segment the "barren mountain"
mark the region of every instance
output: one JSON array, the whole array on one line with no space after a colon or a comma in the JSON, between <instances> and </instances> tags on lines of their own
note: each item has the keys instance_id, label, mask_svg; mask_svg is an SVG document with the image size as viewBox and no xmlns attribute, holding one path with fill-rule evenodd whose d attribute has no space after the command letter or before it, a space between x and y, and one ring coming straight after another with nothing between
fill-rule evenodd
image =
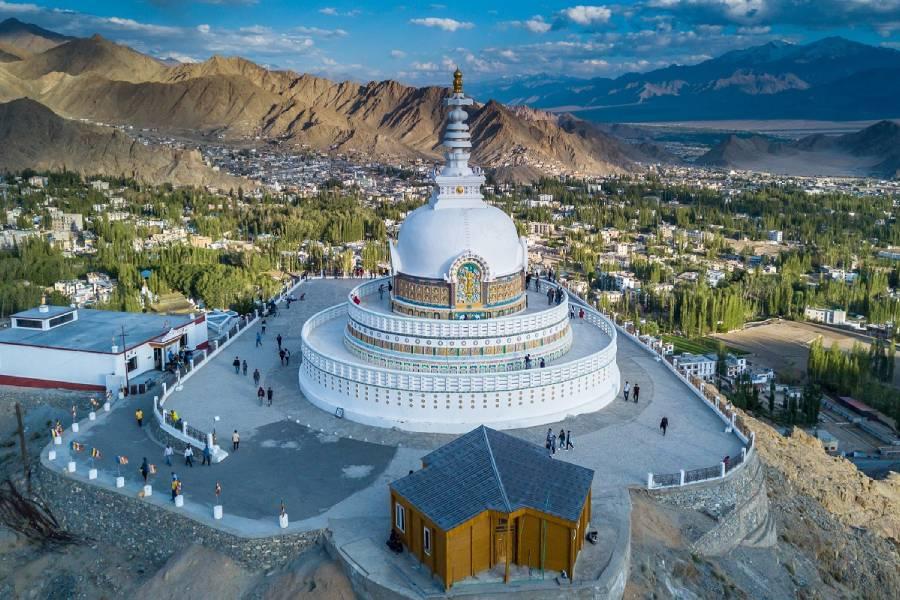
<instances>
[{"instance_id":1,"label":"barren mountain","mask_svg":"<svg viewBox=\"0 0 900 600\"><path fill-rule=\"evenodd\" d=\"M211 186L227 189L236 188L240 185L249 186L248 182L217 173L204 164L199 152L147 146L118 131L66 120L60 117L38 102L28 99L19 99L0 106L0 171L18 171L27 168L42 170L70 170L86 175L125 175L146 183L182 185Z\"/></svg>"},{"instance_id":2,"label":"barren mountain","mask_svg":"<svg viewBox=\"0 0 900 600\"><path fill-rule=\"evenodd\" d=\"M0 101L30 96L64 117L172 131L188 131L220 135L229 140L260 136L327 151L362 154L383 159L438 158L437 132L443 127L445 110L442 104L447 89L436 87L415 88L392 81L371 82L361 85L283 71L271 71L243 59L216 56L202 63L170 66L98 36L87 39L77 39L19 61L0 64ZM632 167L634 150L612 137L561 128L556 120L516 113L496 103L473 106L469 113L477 136L474 161L484 167L509 169L531 178L542 172L597 174L621 172Z\"/></svg>"},{"instance_id":3,"label":"barren mountain","mask_svg":"<svg viewBox=\"0 0 900 600\"><path fill-rule=\"evenodd\" d=\"M29 54L42 52L73 39L73 38L53 32L32 24L24 23L14 18L10 18L0 22L0 42Z\"/></svg>"},{"instance_id":4,"label":"barren mountain","mask_svg":"<svg viewBox=\"0 0 900 600\"><path fill-rule=\"evenodd\" d=\"M892 178L900 176L900 125L891 121L881 121L859 131L839 136L812 135L793 142L778 142L762 136L740 137L731 135L698 159L696 164L751 170L766 171L798 175L869 176Z\"/></svg>"}]
</instances>

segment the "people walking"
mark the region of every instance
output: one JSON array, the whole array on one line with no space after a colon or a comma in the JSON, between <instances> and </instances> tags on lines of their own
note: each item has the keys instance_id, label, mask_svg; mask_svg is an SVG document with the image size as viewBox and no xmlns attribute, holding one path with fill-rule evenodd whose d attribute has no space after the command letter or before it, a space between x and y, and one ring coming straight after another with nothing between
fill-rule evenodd
<instances>
[{"instance_id":1,"label":"people walking","mask_svg":"<svg viewBox=\"0 0 900 600\"><path fill-rule=\"evenodd\" d=\"M144 417L142 409L138 408L135 412L135 417L137 424L139 428L142 428L143 420Z\"/></svg>"},{"instance_id":2,"label":"people walking","mask_svg":"<svg viewBox=\"0 0 900 600\"><path fill-rule=\"evenodd\" d=\"M623 390L624 400L627 402L629 398L630 386L629 382L627 380L623 386Z\"/></svg>"},{"instance_id":3,"label":"people walking","mask_svg":"<svg viewBox=\"0 0 900 600\"><path fill-rule=\"evenodd\" d=\"M264 405L263 404L264 399L265 395L265 391L261 385L257 390L257 394L259 401L260 406Z\"/></svg>"},{"instance_id":4,"label":"people walking","mask_svg":"<svg viewBox=\"0 0 900 600\"><path fill-rule=\"evenodd\" d=\"M555 455L557 448L557 438L555 434L551 431L550 442L551 451L551 455Z\"/></svg>"},{"instance_id":5,"label":"people walking","mask_svg":"<svg viewBox=\"0 0 900 600\"><path fill-rule=\"evenodd\" d=\"M570 429L567 431L566 440L566 448L565 448L567 451L574 448L573 440L573 436Z\"/></svg>"},{"instance_id":6,"label":"people walking","mask_svg":"<svg viewBox=\"0 0 900 600\"><path fill-rule=\"evenodd\" d=\"M558 435L558 441L559 449L561 450L565 450L566 440L566 433L564 429L561 429Z\"/></svg>"},{"instance_id":7,"label":"people walking","mask_svg":"<svg viewBox=\"0 0 900 600\"><path fill-rule=\"evenodd\" d=\"M239 447L240 441L240 436L237 430L234 430L232 437L233 451L237 451Z\"/></svg>"},{"instance_id":8,"label":"people walking","mask_svg":"<svg viewBox=\"0 0 900 600\"><path fill-rule=\"evenodd\" d=\"M188 444L185 449L184 452L185 465L188 466L193 467L193 450L190 444Z\"/></svg>"},{"instance_id":9,"label":"people walking","mask_svg":"<svg viewBox=\"0 0 900 600\"><path fill-rule=\"evenodd\" d=\"M579 318L583 320L585 315L585 312L583 308L582 308L580 309L579 310Z\"/></svg>"},{"instance_id":10,"label":"people walking","mask_svg":"<svg viewBox=\"0 0 900 600\"><path fill-rule=\"evenodd\" d=\"M208 441L203 450L202 454L203 458L202 461L202 465L206 465L211 466L211 456L212 456L210 447Z\"/></svg>"},{"instance_id":11,"label":"people walking","mask_svg":"<svg viewBox=\"0 0 900 600\"><path fill-rule=\"evenodd\" d=\"M281 335L282 334L278 334L276 338L279 350L283 349L282 348L282 343L283 339Z\"/></svg>"},{"instance_id":12,"label":"people walking","mask_svg":"<svg viewBox=\"0 0 900 600\"><path fill-rule=\"evenodd\" d=\"M289 350L286 348L284 349L285 353L285 365L288 366L289 366L290 356L291 355Z\"/></svg>"},{"instance_id":13,"label":"people walking","mask_svg":"<svg viewBox=\"0 0 900 600\"><path fill-rule=\"evenodd\" d=\"M260 347L262 344L261 334L262 333L258 332L256 334L256 347Z\"/></svg>"},{"instance_id":14,"label":"people walking","mask_svg":"<svg viewBox=\"0 0 900 600\"><path fill-rule=\"evenodd\" d=\"M669 422L668 423L668 418L664 416L661 420L660 423L659 427L662 431L662 433L665 437L668 426Z\"/></svg>"},{"instance_id":15,"label":"people walking","mask_svg":"<svg viewBox=\"0 0 900 600\"><path fill-rule=\"evenodd\" d=\"M174 504L175 499L178 494L178 485L179 481L173 472L172 476L173 476L171 483L171 499Z\"/></svg>"},{"instance_id":16,"label":"people walking","mask_svg":"<svg viewBox=\"0 0 900 600\"><path fill-rule=\"evenodd\" d=\"M248 365L246 360L243 360L242 363L242 372L245 377L247 374L248 369Z\"/></svg>"},{"instance_id":17,"label":"people walking","mask_svg":"<svg viewBox=\"0 0 900 600\"><path fill-rule=\"evenodd\" d=\"M633 399L634 403L638 403L639 396L640 392L640 386L637 384L635 384L632 392L633 394Z\"/></svg>"},{"instance_id":18,"label":"people walking","mask_svg":"<svg viewBox=\"0 0 900 600\"><path fill-rule=\"evenodd\" d=\"M240 361L239 357L236 356L233 361L232 364L234 368L235 372L235 374L239 374L240 372L241 361Z\"/></svg>"},{"instance_id":19,"label":"people walking","mask_svg":"<svg viewBox=\"0 0 900 600\"><path fill-rule=\"evenodd\" d=\"M259 385L260 377L261 377L260 373L257 368L256 370L255 368L253 375L254 386L258 386Z\"/></svg>"},{"instance_id":20,"label":"people walking","mask_svg":"<svg viewBox=\"0 0 900 600\"><path fill-rule=\"evenodd\" d=\"M172 466L172 458L174 454L174 451L170 443L167 443L164 452L164 458L165 462L168 466Z\"/></svg>"},{"instance_id":21,"label":"people walking","mask_svg":"<svg viewBox=\"0 0 900 600\"><path fill-rule=\"evenodd\" d=\"M268 321L264 318L261 323L261 333L264 335L266 331L267 322Z\"/></svg>"},{"instance_id":22,"label":"people walking","mask_svg":"<svg viewBox=\"0 0 900 600\"><path fill-rule=\"evenodd\" d=\"M285 362L285 350L280 348L279 353L280 361L282 366L284 366Z\"/></svg>"},{"instance_id":23,"label":"people walking","mask_svg":"<svg viewBox=\"0 0 900 600\"><path fill-rule=\"evenodd\" d=\"M268 406L272 406L273 396L273 391L271 386L269 386L267 390L267 394Z\"/></svg>"},{"instance_id":24,"label":"people walking","mask_svg":"<svg viewBox=\"0 0 900 600\"><path fill-rule=\"evenodd\" d=\"M144 484L147 484L149 473L150 471L148 462L146 457L144 457L141 466L139 470L143 478Z\"/></svg>"},{"instance_id":25,"label":"people walking","mask_svg":"<svg viewBox=\"0 0 900 600\"><path fill-rule=\"evenodd\" d=\"M545 359L542 357L539 364L540 368L544 368L546 366Z\"/></svg>"}]
</instances>

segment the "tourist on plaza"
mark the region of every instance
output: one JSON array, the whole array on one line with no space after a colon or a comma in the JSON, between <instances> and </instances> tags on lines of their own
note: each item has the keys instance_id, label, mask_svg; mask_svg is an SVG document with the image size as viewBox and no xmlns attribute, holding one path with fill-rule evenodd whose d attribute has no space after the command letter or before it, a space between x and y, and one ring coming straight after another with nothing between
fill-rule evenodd
<instances>
[{"instance_id":1,"label":"tourist on plaza","mask_svg":"<svg viewBox=\"0 0 900 600\"><path fill-rule=\"evenodd\" d=\"M629 398L630 386L629 382L627 380L624 385L623 390L624 400L627 402Z\"/></svg>"},{"instance_id":2,"label":"tourist on plaza","mask_svg":"<svg viewBox=\"0 0 900 600\"><path fill-rule=\"evenodd\" d=\"M286 347L284 351L285 353L285 365L288 366L289 366L290 356L290 352Z\"/></svg>"},{"instance_id":3,"label":"tourist on plaza","mask_svg":"<svg viewBox=\"0 0 900 600\"><path fill-rule=\"evenodd\" d=\"M550 288L547 293L548 303L548 305L552 305L555 296L554 292L552 288Z\"/></svg>"},{"instance_id":4,"label":"tourist on plaza","mask_svg":"<svg viewBox=\"0 0 900 600\"><path fill-rule=\"evenodd\" d=\"M567 451L574 448L574 445L572 441L573 437L570 429L567 431L566 440L566 446L565 448Z\"/></svg>"},{"instance_id":5,"label":"tourist on plaza","mask_svg":"<svg viewBox=\"0 0 900 600\"><path fill-rule=\"evenodd\" d=\"M634 403L638 403L639 396L640 392L640 388L638 384L635 384L633 390L633 397Z\"/></svg>"},{"instance_id":6,"label":"tourist on plaza","mask_svg":"<svg viewBox=\"0 0 900 600\"><path fill-rule=\"evenodd\" d=\"M268 407L272 405L273 395L273 391L271 387L270 385L267 390Z\"/></svg>"},{"instance_id":7,"label":"tourist on plaza","mask_svg":"<svg viewBox=\"0 0 900 600\"><path fill-rule=\"evenodd\" d=\"M259 369L255 369L253 375L254 386L258 386L260 379L261 376L258 370Z\"/></svg>"},{"instance_id":8,"label":"tourist on plaza","mask_svg":"<svg viewBox=\"0 0 900 600\"><path fill-rule=\"evenodd\" d=\"M144 457L141 466L139 470L143 478L144 483L146 484L148 479L149 471L150 471L148 462L146 457Z\"/></svg>"},{"instance_id":9,"label":"tourist on plaza","mask_svg":"<svg viewBox=\"0 0 900 600\"><path fill-rule=\"evenodd\" d=\"M259 401L260 406L262 406L265 395L265 391L261 385L257 390L257 394Z\"/></svg>"},{"instance_id":10,"label":"tourist on plaza","mask_svg":"<svg viewBox=\"0 0 900 600\"><path fill-rule=\"evenodd\" d=\"M571 320L575 318L575 311L574 306L570 306L569 316Z\"/></svg>"},{"instance_id":11,"label":"tourist on plaza","mask_svg":"<svg viewBox=\"0 0 900 600\"><path fill-rule=\"evenodd\" d=\"M193 467L193 450L190 444L188 444L184 451L185 465Z\"/></svg>"},{"instance_id":12,"label":"tourist on plaza","mask_svg":"<svg viewBox=\"0 0 900 600\"><path fill-rule=\"evenodd\" d=\"M204 447L202 455L203 454L202 465L206 465L211 466L211 451L208 441Z\"/></svg>"},{"instance_id":13,"label":"tourist on plaza","mask_svg":"<svg viewBox=\"0 0 900 600\"><path fill-rule=\"evenodd\" d=\"M240 369L241 363L240 358L236 356L232 364L234 368L235 372L235 374L240 374Z\"/></svg>"},{"instance_id":14,"label":"tourist on plaza","mask_svg":"<svg viewBox=\"0 0 900 600\"><path fill-rule=\"evenodd\" d=\"M552 432L551 428L550 441L551 455L555 455L557 448L557 439L556 434Z\"/></svg>"},{"instance_id":15,"label":"tourist on plaza","mask_svg":"<svg viewBox=\"0 0 900 600\"><path fill-rule=\"evenodd\" d=\"M242 372L245 377L247 374L248 366L246 360L243 360L242 363Z\"/></svg>"},{"instance_id":16,"label":"tourist on plaza","mask_svg":"<svg viewBox=\"0 0 900 600\"><path fill-rule=\"evenodd\" d=\"M559 448L561 451L565 449L566 441L566 433L564 429L561 429L557 437L558 441Z\"/></svg>"},{"instance_id":17,"label":"tourist on plaza","mask_svg":"<svg viewBox=\"0 0 900 600\"><path fill-rule=\"evenodd\" d=\"M378 288L379 298L379 299L383 299L384 288L384 284L380 284Z\"/></svg>"},{"instance_id":18,"label":"tourist on plaza","mask_svg":"<svg viewBox=\"0 0 900 600\"><path fill-rule=\"evenodd\" d=\"M553 434L552 427L548 428L546 436L546 447L549 451L550 445L551 437Z\"/></svg>"},{"instance_id":19,"label":"tourist on plaza","mask_svg":"<svg viewBox=\"0 0 900 600\"><path fill-rule=\"evenodd\" d=\"M279 353L280 360L282 367L285 363L285 350L280 348Z\"/></svg>"},{"instance_id":20,"label":"tourist on plaza","mask_svg":"<svg viewBox=\"0 0 900 600\"><path fill-rule=\"evenodd\" d=\"M135 417L138 427L142 427L144 415L142 409L138 408L135 412Z\"/></svg>"},{"instance_id":21,"label":"tourist on plaza","mask_svg":"<svg viewBox=\"0 0 900 600\"><path fill-rule=\"evenodd\" d=\"M579 317L580 319L584 319L585 313L584 309L582 307L579 311Z\"/></svg>"},{"instance_id":22,"label":"tourist on plaza","mask_svg":"<svg viewBox=\"0 0 900 600\"><path fill-rule=\"evenodd\" d=\"M264 318L261 323L261 332L264 336L266 330L267 320Z\"/></svg>"},{"instance_id":23,"label":"tourist on plaza","mask_svg":"<svg viewBox=\"0 0 900 600\"><path fill-rule=\"evenodd\" d=\"M174 454L174 451L170 443L167 443L164 452L164 458L165 462L168 466L172 466L172 458Z\"/></svg>"},{"instance_id":24,"label":"tourist on plaza","mask_svg":"<svg viewBox=\"0 0 900 600\"><path fill-rule=\"evenodd\" d=\"M546 366L545 361L546 360L542 357L539 364L540 368L544 368Z\"/></svg>"},{"instance_id":25,"label":"tourist on plaza","mask_svg":"<svg viewBox=\"0 0 900 600\"><path fill-rule=\"evenodd\" d=\"M261 334L262 333L258 332L256 334L256 347L260 347L262 344L261 338Z\"/></svg>"},{"instance_id":26,"label":"tourist on plaza","mask_svg":"<svg viewBox=\"0 0 900 600\"><path fill-rule=\"evenodd\" d=\"M661 420L659 426L664 436L666 435L666 431L669 423L668 418L664 416Z\"/></svg>"},{"instance_id":27,"label":"tourist on plaza","mask_svg":"<svg viewBox=\"0 0 900 600\"><path fill-rule=\"evenodd\" d=\"M178 494L178 484L179 482L173 471L172 475L171 488L171 497L173 504L175 501L175 499Z\"/></svg>"},{"instance_id":28,"label":"tourist on plaza","mask_svg":"<svg viewBox=\"0 0 900 600\"><path fill-rule=\"evenodd\" d=\"M282 342L283 338L282 338L281 334L278 334L276 338L279 350L282 348Z\"/></svg>"},{"instance_id":29,"label":"tourist on plaza","mask_svg":"<svg viewBox=\"0 0 900 600\"><path fill-rule=\"evenodd\" d=\"M239 447L240 439L239 433L235 429L232 435L233 451L237 451Z\"/></svg>"}]
</instances>

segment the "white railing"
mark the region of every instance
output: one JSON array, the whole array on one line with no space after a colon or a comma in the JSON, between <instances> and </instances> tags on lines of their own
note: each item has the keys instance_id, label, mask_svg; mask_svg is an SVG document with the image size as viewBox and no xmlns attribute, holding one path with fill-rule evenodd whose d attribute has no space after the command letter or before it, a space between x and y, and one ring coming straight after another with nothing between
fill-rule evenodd
<instances>
[{"instance_id":1,"label":"white railing","mask_svg":"<svg viewBox=\"0 0 900 600\"><path fill-rule=\"evenodd\" d=\"M725 431L733 434L745 445L741 450L741 456L730 459L728 463L722 462L716 465L687 471L682 470L677 473L663 474L648 473L647 489L658 489L695 484L725 477L746 464L746 458L754 451L755 435L749 431L742 431L737 412L728 402L723 405L718 396L711 400L673 365L663 355L660 348L651 347L636 335L616 323L610 318L603 315L602 321L617 332L621 333L649 352L663 364L679 379L709 408L722 420L726 427ZM587 319L593 310L585 300L570 292L573 304L590 309L585 318Z\"/></svg>"},{"instance_id":2,"label":"white railing","mask_svg":"<svg viewBox=\"0 0 900 600\"><path fill-rule=\"evenodd\" d=\"M384 294L390 278L383 278L362 283L348 293L347 301L349 318L363 326L394 334L424 338L454 339L495 338L541 331L568 319L568 302L563 302L538 312L479 320L446 320L418 318L386 313L366 307L364 302L358 305L353 302L354 295L363 300L377 294L379 285L385 285Z\"/></svg>"},{"instance_id":3,"label":"white railing","mask_svg":"<svg viewBox=\"0 0 900 600\"><path fill-rule=\"evenodd\" d=\"M170 387L166 382L162 382L162 396L154 396L153 413L161 429L178 440L196 447L202 450L207 443L212 450L214 462L219 462L227 458L228 453L217 445L213 433L204 431L190 424L183 418L174 423L165 409L166 401L202 366L211 360L237 339L239 335L258 321L266 307L254 311L254 317L247 321L239 321L236 328L226 332L224 341L220 342L221 338L212 341L203 362L198 365L192 360L186 373L182 375L181 371L177 371L177 378ZM301 280L292 286L283 288L281 293L270 300L277 304L281 302L306 280Z\"/></svg>"},{"instance_id":4,"label":"white railing","mask_svg":"<svg viewBox=\"0 0 900 600\"><path fill-rule=\"evenodd\" d=\"M346 380L392 389L421 392L489 392L512 391L552 385L568 381L603 370L614 363L616 355L616 330L607 318L589 306L585 306L585 320L602 329L610 338L606 346L599 351L577 360L543 368L503 373L488 373L477 375L420 373L376 367L353 363L331 356L312 347L309 342L311 332L325 322L344 316L357 307L351 300L344 304L337 305L321 311L307 320L301 331L302 360L310 366L326 374ZM563 302L560 307L567 308ZM496 320L510 319L505 317Z\"/></svg>"}]
</instances>

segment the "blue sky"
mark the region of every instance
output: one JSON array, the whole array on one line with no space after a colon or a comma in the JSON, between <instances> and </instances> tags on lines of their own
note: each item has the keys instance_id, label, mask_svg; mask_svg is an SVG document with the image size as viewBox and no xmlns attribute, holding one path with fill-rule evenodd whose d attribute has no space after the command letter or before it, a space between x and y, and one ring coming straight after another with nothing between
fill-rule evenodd
<instances>
[{"instance_id":1,"label":"blue sky","mask_svg":"<svg viewBox=\"0 0 900 600\"><path fill-rule=\"evenodd\" d=\"M692 64L731 50L779 39L801 43L832 35L900 49L900 0L636 0L613 3L589 3L522 0L511 2L461 0L442 3L393 3L385 0L312 2L305 0L47 0L28 3L0 1L0 18L13 17L71 35L84 36L97 33L157 57L171 56L183 61L204 60L213 54L240 55L264 65L362 81L391 78L414 84L444 83L457 63L471 80L486 80L541 73L583 77L614 76L630 71L644 71L674 63Z\"/></svg>"}]
</instances>

